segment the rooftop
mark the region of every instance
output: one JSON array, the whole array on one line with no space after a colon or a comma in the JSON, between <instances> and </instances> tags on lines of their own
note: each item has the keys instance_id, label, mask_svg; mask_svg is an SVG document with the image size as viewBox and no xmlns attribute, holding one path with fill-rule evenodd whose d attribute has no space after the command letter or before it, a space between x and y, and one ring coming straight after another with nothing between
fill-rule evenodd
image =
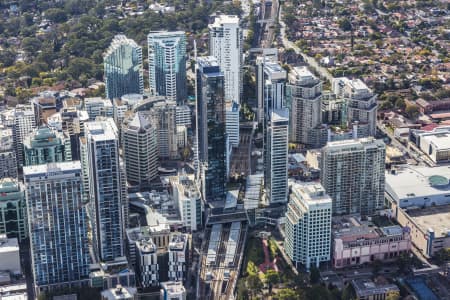
<instances>
[{"instance_id":1,"label":"rooftop","mask_svg":"<svg viewBox=\"0 0 450 300\"><path fill-rule=\"evenodd\" d=\"M156 246L151 238L145 238L147 239L142 239L137 242L136 244L137 250L138 248L141 253L153 253L157 251L157 247Z\"/></svg>"},{"instance_id":2,"label":"rooftop","mask_svg":"<svg viewBox=\"0 0 450 300\"><path fill-rule=\"evenodd\" d=\"M333 236L345 242L350 242L361 241L365 240L376 239L380 237L397 236L403 236L404 230L401 226L397 225L388 226L384 227L379 227L375 226L372 222L368 221L361 221L358 215L354 215L350 216L341 216L333 217L332 222Z\"/></svg>"},{"instance_id":3,"label":"rooftop","mask_svg":"<svg viewBox=\"0 0 450 300\"><path fill-rule=\"evenodd\" d=\"M109 122L109 120L97 121L89 122L85 123L86 136L91 138L95 141L117 140L117 128L114 122L113 122L111 118Z\"/></svg>"},{"instance_id":4,"label":"rooftop","mask_svg":"<svg viewBox=\"0 0 450 300\"><path fill-rule=\"evenodd\" d=\"M324 204L331 203L331 198L327 195L323 186L319 183L312 182L304 183L300 183L296 182L292 184L292 193L298 195L305 203L309 205L318 204Z\"/></svg>"},{"instance_id":5,"label":"rooftop","mask_svg":"<svg viewBox=\"0 0 450 300\"><path fill-rule=\"evenodd\" d=\"M116 286L118 287L102 291L102 299L104 298L109 300L116 299L134 299L134 295L136 294L136 288L128 287L123 287L120 285Z\"/></svg>"},{"instance_id":6,"label":"rooftop","mask_svg":"<svg viewBox=\"0 0 450 300\"><path fill-rule=\"evenodd\" d=\"M430 231L434 231L436 238L450 236L450 204L447 205L433 206L422 209L419 208L415 209L411 209L407 210L407 213L413 220L422 230L424 232Z\"/></svg>"},{"instance_id":7,"label":"rooftop","mask_svg":"<svg viewBox=\"0 0 450 300\"><path fill-rule=\"evenodd\" d=\"M107 56L111 54L119 48L125 45L128 46L135 48L142 48L133 40L128 38L124 35L118 34L120 35L116 35L112 41L104 56Z\"/></svg>"},{"instance_id":8,"label":"rooftop","mask_svg":"<svg viewBox=\"0 0 450 300\"><path fill-rule=\"evenodd\" d=\"M355 150L359 148L360 149L362 149L369 146L380 146L385 147L385 145L383 141L382 140L378 140L372 137L357 139L349 140L343 140L328 142L326 146L322 149L330 150L334 152L347 151Z\"/></svg>"},{"instance_id":9,"label":"rooftop","mask_svg":"<svg viewBox=\"0 0 450 300\"><path fill-rule=\"evenodd\" d=\"M185 36L185 32L183 31L152 31L148 34L148 38L171 38L183 36L183 37Z\"/></svg>"},{"instance_id":10,"label":"rooftop","mask_svg":"<svg viewBox=\"0 0 450 300\"><path fill-rule=\"evenodd\" d=\"M272 122L279 122L288 121L289 119L289 113L288 109L276 109L271 112L271 118Z\"/></svg>"},{"instance_id":11,"label":"rooftop","mask_svg":"<svg viewBox=\"0 0 450 300\"><path fill-rule=\"evenodd\" d=\"M352 280L352 286L354 287L356 294L358 298L371 296L372 295L385 294L392 291L396 291L399 292L399 288L394 284L382 284L376 283L369 279L354 279L356 280Z\"/></svg>"},{"instance_id":12,"label":"rooftop","mask_svg":"<svg viewBox=\"0 0 450 300\"><path fill-rule=\"evenodd\" d=\"M179 282L171 281L169 282L162 282L161 285L164 290L169 294L182 294L186 292L182 282Z\"/></svg>"},{"instance_id":13,"label":"rooftop","mask_svg":"<svg viewBox=\"0 0 450 300\"><path fill-rule=\"evenodd\" d=\"M169 243L169 249L172 250L178 251L183 250L185 249L187 240L187 236L183 234L173 234Z\"/></svg>"},{"instance_id":14,"label":"rooftop","mask_svg":"<svg viewBox=\"0 0 450 300\"><path fill-rule=\"evenodd\" d=\"M216 17L215 15L214 22L208 26L211 28L216 27L219 27L225 24L231 24L239 26L239 17L235 15L217 15Z\"/></svg>"},{"instance_id":15,"label":"rooftop","mask_svg":"<svg viewBox=\"0 0 450 300\"><path fill-rule=\"evenodd\" d=\"M398 199L422 197L429 196L446 194L450 193L450 186L448 181L450 177L450 166L428 167L407 165L403 165L398 167L394 173L390 172L386 172L386 184Z\"/></svg>"},{"instance_id":16,"label":"rooftop","mask_svg":"<svg viewBox=\"0 0 450 300\"><path fill-rule=\"evenodd\" d=\"M439 150L444 150L450 149L450 133L444 132L438 132L434 134L428 134L421 136L421 139L425 140L429 143L427 144L432 144L436 146Z\"/></svg>"},{"instance_id":17,"label":"rooftop","mask_svg":"<svg viewBox=\"0 0 450 300\"><path fill-rule=\"evenodd\" d=\"M62 162L45 164L39 165L27 166L23 167L23 173L25 178L30 177L37 177L46 176L51 177L51 175L57 175L66 173L71 174L75 171L81 172L81 168L80 161L70 161L66 162Z\"/></svg>"},{"instance_id":18,"label":"rooftop","mask_svg":"<svg viewBox=\"0 0 450 300\"><path fill-rule=\"evenodd\" d=\"M18 240L17 238L8 238L7 239L6 234L1 234L0 237L0 253L17 252L19 251L19 247Z\"/></svg>"}]
</instances>

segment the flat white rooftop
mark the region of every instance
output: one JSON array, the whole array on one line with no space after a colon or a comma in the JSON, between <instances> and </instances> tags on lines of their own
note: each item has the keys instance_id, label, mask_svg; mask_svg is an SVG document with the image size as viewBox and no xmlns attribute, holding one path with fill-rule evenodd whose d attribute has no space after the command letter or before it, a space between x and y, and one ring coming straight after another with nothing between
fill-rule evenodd
<instances>
[{"instance_id":1,"label":"flat white rooftop","mask_svg":"<svg viewBox=\"0 0 450 300\"><path fill-rule=\"evenodd\" d=\"M394 175L390 172L386 172L386 184L398 199L402 199L412 197L422 197L446 194L450 194L450 185L444 181L450 178L450 166L430 167L425 167L404 165L399 167Z\"/></svg>"},{"instance_id":2,"label":"flat white rooftop","mask_svg":"<svg viewBox=\"0 0 450 300\"><path fill-rule=\"evenodd\" d=\"M239 25L239 17L235 15L220 15L216 16L213 23L209 25L210 29L212 27L218 27L224 24L228 24Z\"/></svg>"},{"instance_id":3,"label":"flat white rooftop","mask_svg":"<svg viewBox=\"0 0 450 300\"><path fill-rule=\"evenodd\" d=\"M39 165L27 166L23 167L23 171L24 177L34 176L38 176L46 175L50 173L57 174L66 173L72 173L75 171L81 172L81 166L80 161L69 161L67 162L62 162L45 164Z\"/></svg>"},{"instance_id":4,"label":"flat white rooftop","mask_svg":"<svg viewBox=\"0 0 450 300\"><path fill-rule=\"evenodd\" d=\"M450 149L450 134L448 133L442 132L438 132L434 134L428 134L421 136L421 139L426 140L428 144L431 144L435 145L438 150L445 150Z\"/></svg>"}]
</instances>

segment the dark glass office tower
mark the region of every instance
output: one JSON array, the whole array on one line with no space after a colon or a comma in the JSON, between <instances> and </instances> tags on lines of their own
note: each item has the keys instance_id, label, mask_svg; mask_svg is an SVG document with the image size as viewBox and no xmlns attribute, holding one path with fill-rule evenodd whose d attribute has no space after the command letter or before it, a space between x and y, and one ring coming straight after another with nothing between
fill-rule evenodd
<instances>
[{"instance_id":1,"label":"dark glass office tower","mask_svg":"<svg viewBox=\"0 0 450 300\"><path fill-rule=\"evenodd\" d=\"M216 58L210 56L206 57L201 57L197 59L196 70L197 115L198 153L199 164L202 181L202 190L203 196L206 201L214 201L224 199L226 194L226 154L227 136L225 130L225 111L224 88L224 76L217 62Z\"/></svg>"}]
</instances>

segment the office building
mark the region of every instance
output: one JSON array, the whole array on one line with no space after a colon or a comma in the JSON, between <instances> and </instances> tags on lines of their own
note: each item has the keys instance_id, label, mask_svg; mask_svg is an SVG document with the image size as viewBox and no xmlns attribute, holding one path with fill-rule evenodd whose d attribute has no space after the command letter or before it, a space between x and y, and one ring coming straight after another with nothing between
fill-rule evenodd
<instances>
[{"instance_id":1,"label":"office building","mask_svg":"<svg viewBox=\"0 0 450 300\"><path fill-rule=\"evenodd\" d=\"M33 132L36 128L36 124L34 114L32 109L30 106L22 105L17 105L14 111L14 120L13 131L14 145L19 169L22 167L24 162L23 147L23 142L27 136Z\"/></svg>"},{"instance_id":2,"label":"office building","mask_svg":"<svg viewBox=\"0 0 450 300\"><path fill-rule=\"evenodd\" d=\"M377 261L385 261L394 260L403 255L407 255L411 249L411 236L409 230L397 225L382 227L378 227L368 221L363 221L357 216L348 216L344 217L337 217L333 218L333 230L332 234L333 238L332 250L333 254L332 264L334 268L342 268L367 264Z\"/></svg>"},{"instance_id":3,"label":"office building","mask_svg":"<svg viewBox=\"0 0 450 300\"><path fill-rule=\"evenodd\" d=\"M4 234L0 234L0 271L2 272L6 271L16 275L22 274L21 267L21 263L19 251L19 244L17 238L9 238Z\"/></svg>"},{"instance_id":4,"label":"office building","mask_svg":"<svg viewBox=\"0 0 450 300\"><path fill-rule=\"evenodd\" d=\"M181 234L177 233L172 235L170 240L169 247L169 271L168 276L170 281L182 281L186 280L187 276L188 267L189 247L188 236L185 234Z\"/></svg>"},{"instance_id":5,"label":"office building","mask_svg":"<svg viewBox=\"0 0 450 300\"><path fill-rule=\"evenodd\" d=\"M381 140L377 140L371 137L354 140L350 140L330 142L321 150L320 164L321 172L321 182L327 192L333 200L333 214L339 215L359 213L362 215L372 215L378 210L384 208L385 164L385 143Z\"/></svg>"},{"instance_id":6,"label":"office building","mask_svg":"<svg viewBox=\"0 0 450 300\"><path fill-rule=\"evenodd\" d=\"M26 211L27 210L26 205L24 190L21 184L16 179L8 178L0 179L0 234L5 234L9 238L16 238L20 241L24 240L28 235L28 223Z\"/></svg>"},{"instance_id":7,"label":"office building","mask_svg":"<svg viewBox=\"0 0 450 300\"><path fill-rule=\"evenodd\" d=\"M269 111L286 107L285 91L286 79L286 72L277 61L277 56L264 56L266 55L257 57L256 61L257 69L257 91L256 91L258 103L257 118L258 122L264 122L264 113L267 115Z\"/></svg>"},{"instance_id":8,"label":"office building","mask_svg":"<svg viewBox=\"0 0 450 300\"><path fill-rule=\"evenodd\" d=\"M340 78L334 78L332 82L332 88L336 96L344 99L346 108L344 120L349 124L357 122L364 128L362 137L375 136L376 132L377 108L377 95L370 89L367 86L364 82L359 79L353 79L351 80L345 77Z\"/></svg>"},{"instance_id":9,"label":"office building","mask_svg":"<svg viewBox=\"0 0 450 300\"><path fill-rule=\"evenodd\" d=\"M196 88L197 110L197 121L198 157L200 164L200 170L202 181L202 191L203 197L206 201L219 200L225 199L226 176L227 168L226 164L227 142L227 137L225 129L225 109L224 86L224 76L215 57L209 56L198 58L196 66Z\"/></svg>"},{"instance_id":10,"label":"office building","mask_svg":"<svg viewBox=\"0 0 450 300\"><path fill-rule=\"evenodd\" d=\"M225 105L226 128L226 132L228 136L230 147L238 147L239 145L239 141L240 137L239 132L239 123L240 105L235 102L226 102Z\"/></svg>"},{"instance_id":11,"label":"office building","mask_svg":"<svg viewBox=\"0 0 450 300\"><path fill-rule=\"evenodd\" d=\"M69 137L60 132L54 131L47 127L40 127L25 138L23 142L24 148L24 165L26 166L44 164L56 162L72 161L71 152L71 146Z\"/></svg>"},{"instance_id":12,"label":"office building","mask_svg":"<svg viewBox=\"0 0 450 300\"><path fill-rule=\"evenodd\" d=\"M112 104L111 100L102 98L100 97L93 97L91 98L85 98L84 101L84 107L87 113L88 113L89 119L91 121L95 121L98 116L114 118L114 108Z\"/></svg>"},{"instance_id":13,"label":"office building","mask_svg":"<svg viewBox=\"0 0 450 300\"><path fill-rule=\"evenodd\" d=\"M165 100L163 101L159 101L154 104L150 111L146 113L153 126L157 129L158 145L158 153L159 159L170 159L170 160L179 158L178 145L177 133L176 114L176 102L169 100Z\"/></svg>"},{"instance_id":14,"label":"office building","mask_svg":"<svg viewBox=\"0 0 450 300\"><path fill-rule=\"evenodd\" d=\"M300 263L308 270L313 266L319 267L320 262L325 262L330 261L331 235L332 200L326 193L323 187L317 183L294 183L291 188L290 198L286 214L285 237L285 245L286 253L296 265Z\"/></svg>"},{"instance_id":15,"label":"office building","mask_svg":"<svg viewBox=\"0 0 450 300\"><path fill-rule=\"evenodd\" d=\"M270 114L270 119L268 123L266 148L265 171L265 187L269 203L285 203L288 199L288 139L289 113L287 108L273 110Z\"/></svg>"},{"instance_id":16,"label":"office building","mask_svg":"<svg viewBox=\"0 0 450 300\"><path fill-rule=\"evenodd\" d=\"M187 294L182 282L178 282L173 281L169 282L164 282L160 284L162 288L160 292L160 300L186 300L187 298L186 299Z\"/></svg>"},{"instance_id":17,"label":"office building","mask_svg":"<svg viewBox=\"0 0 450 300\"><path fill-rule=\"evenodd\" d=\"M290 104L290 141L303 144L309 146L317 146L312 137L313 133L322 123L322 106L321 102L322 96L322 82L309 71L307 67L296 67L289 73L289 83L286 89L287 97Z\"/></svg>"},{"instance_id":18,"label":"office building","mask_svg":"<svg viewBox=\"0 0 450 300\"><path fill-rule=\"evenodd\" d=\"M226 15L219 15L214 17L213 23L209 24L210 50L209 54L217 59L217 62L224 76L224 96L226 101L234 101L240 105L240 97L242 90L242 72L241 68L242 60L242 31L239 25L240 20L238 16Z\"/></svg>"},{"instance_id":19,"label":"office building","mask_svg":"<svg viewBox=\"0 0 450 300\"><path fill-rule=\"evenodd\" d=\"M13 130L2 125L0 125L0 179L8 177L11 178L17 178L18 176L17 163L16 154L14 146L14 141Z\"/></svg>"},{"instance_id":20,"label":"office building","mask_svg":"<svg viewBox=\"0 0 450 300\"><path fill-rule=\"evenodd\" d=\"M149 33L147 37L148 45L149 83L151 92L155 95L166 96L168 100L176 101L177 105L182 105L186 100L187 96L186 75L186 39L185 32L181 31L172 32L162 31Z\"/></svg>"},{"instance_id":21,"label":"office building","mask_svg":"<svg viewBox=\"0 0 450 300\"><path fill-rule=\"evenodd\" d=\"M121 171L119 156L119 145L117 133L117 129L112 118L100 121L86 123L85 125L87 164L88 170L83 170L88 172L89 186L89 197L91 206L90 216L91 226L93 230L93 238L94 248L98 257L102 261L110 261L116 258L124 255L124 246L123 242L124 238L123 225L125 221L123 214L123 207L126 201L123 197L123 185L125 185Z\"/></svg>"},{"instance_id":22,"label":"office building","mask_svg":"<svg viewBox=\"0 0 450 300\"><path fill-rule=\"evenodd\" d=\"M182 174L170 178L170 182L172 195L177 207L184 227L190 231L195 231L201 228L202 224L203 209L202 205L201 194L195 180L193 175L187 175Z\"/></svg>"},{"instance_id":23,"label":"office building","mask_svg":"<svg viewBox=\"0 0 450 300\"><path fill-rule=\"evenodd\" d=\"M30 166L24 167L24 179L26 190L26 197L28 212L31 254L34 283L37 293L55 288L68 287L75 285L81 285L82 281L88 277L90 260L89 251L87 218L86 209L82 202L82 191L81 166L79 161Z\"/></svg>"},{"instance_id":24,"label":"office building","mask_svg":"<svg viewBox=\"0 0 450 300\"><path fill-rule=\"evenodd\" d=\"M159 286L159 268L157 258L157 247L150 238L146 240L142 239L136 242L136 271L137 275L138 283L141 288L147 288L152 287Z\"/></svg>"},{"instance_id":25,"label":"office building","mask_svg":"<svg viewBox=\"0 0 450 300\"><path fill-rule=\"evenodd\" d=\"M103 57L106 97L111 100L115 98L119 98L124 95L133 93L142 94L144 89L143 74L143 69L142 48L132 40L123 35L116 35Z\"/></svg>"},{"instance_id":26,"label":"office building","mask_svg":"<svg viewBox=\"0 0 450 300\"><path fill-rule=\"evenodd\" d=\"M136 112L134 115L125 120L122 129L122 147L128 183L136 184L147 183L158 176L158 156L157 133L156 129L144 115L140 112Z\"/></svg>"}]
</instances>

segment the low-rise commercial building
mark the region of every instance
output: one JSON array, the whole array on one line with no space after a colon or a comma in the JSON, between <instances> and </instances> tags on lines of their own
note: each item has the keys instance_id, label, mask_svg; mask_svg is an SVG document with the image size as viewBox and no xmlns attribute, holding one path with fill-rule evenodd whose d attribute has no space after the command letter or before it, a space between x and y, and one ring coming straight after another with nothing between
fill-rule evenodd
<instances>
[{"instance_id":1,"label":"low-rise commercial building","mask_svg":"<svg viewBox=\"0 0 450 300\"><path fill-rule=\"evenodd\" d=\"M413 140L415 140L416 144L420 149L423 152L435 163L441 163L450 161L450 126L444 126L442 127L437 127L431 131L427 131L415 130L412 131Z\"/></svg>"},{"instance_id":2,"label":"low-rise commercial building","mask_svg":"<svg viewBox=\"0 0 450 300\"><path fill-rule=\"evenodd\" d=\"M412 242L421 252L425 257L431 257L438 251L442 249L450 248L450 204L437 206L432 206L424 208L401 208L396 203L392 203L392 208L397 221L401 226L409 228Z\"/></svg>"},{"instance_id":3,"label":"low-rise commercial building","mask_svg":"<svg viewBox=\"0 0 450 300\"><path fill-rule=\"evenodd\" d=\"M21 274L21 268L19 250L19 246L17 238L8 238L3 233L0 237L0 271L6 271L10 272L14 274Z\"/></svg>"},{"instance_id":4,"label":"low-rise commercial building","mask_svg":"<svg viewBox=\"0 0 450 300\"><path fill-rule=\"evenodd\" d=\"M405 165L401 165L386 173L385 195L389 201L397 203L395 204L401 208L420 207L426 207L430 206L450 204L450 186L449 182L450 174L450 168L447 166L437 167L433 167Z\"/></svg>"},{"instance_id":5,"label":"low-rise commercial building","mask_svg":"<svg viewBox=\"0 0 450 300\"><path fill-rule=\"evenodd\" d=\"M349 217L337 217L333 219L333 243L332 247L333 255L332 264L334 268L342 268L366 263L370 263L376 260L386 260L393 259L401 255L409 252L411 248L411 237L408 229L397 226L399 225L378 228L369 222L360 221L357 217L351 216Z\"/></svg>"},{"instance_id":6,"label":"low-rise commercial building","mask_svg":"<svg viewBox=\"0 0 450 300\"><path fill-rule=\"evenodd\" d=\"M399 296L400 291L398 287L394 284L384 283L376 283L369 279L354 279L351 283L355 291L357 300L385 300L389 295L394 294L398 294Z\"/></svg>"}]
</instances>

